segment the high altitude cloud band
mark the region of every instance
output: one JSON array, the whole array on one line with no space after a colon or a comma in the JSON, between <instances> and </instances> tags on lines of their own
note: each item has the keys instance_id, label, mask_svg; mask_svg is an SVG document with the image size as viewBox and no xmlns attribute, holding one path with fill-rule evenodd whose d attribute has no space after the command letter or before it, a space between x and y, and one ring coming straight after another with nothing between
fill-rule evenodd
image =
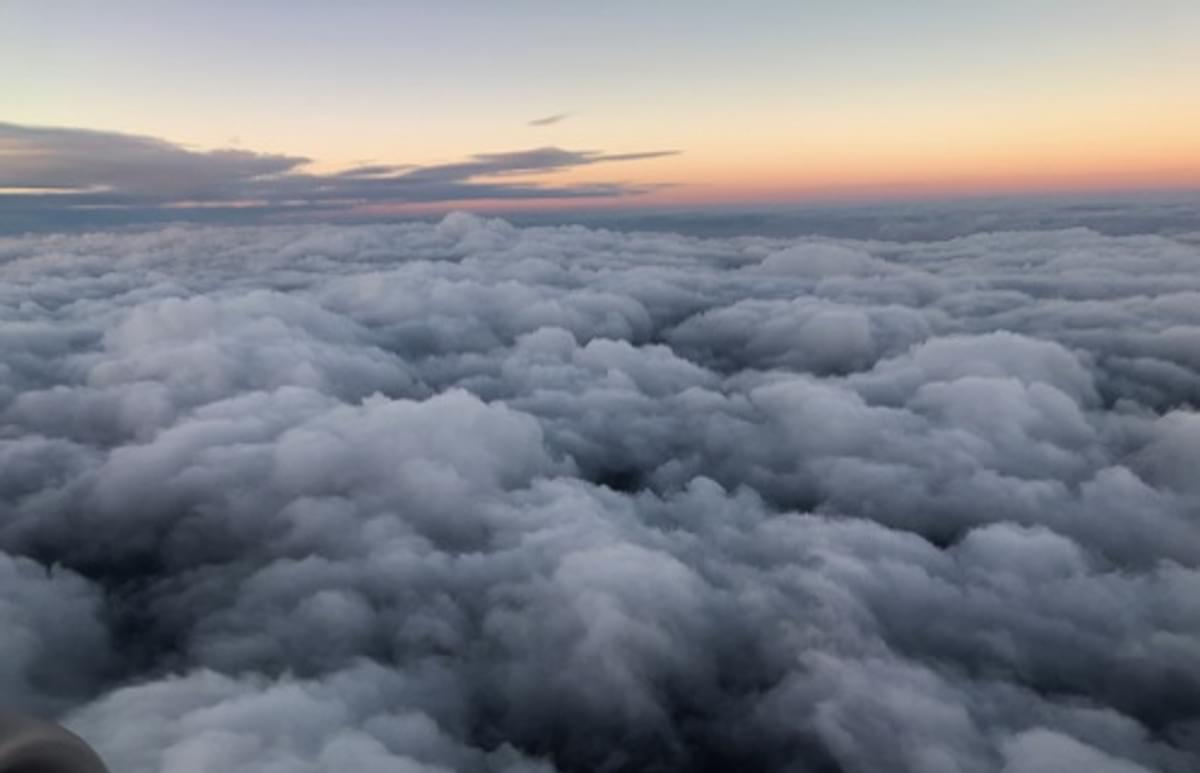
<instances>
[{"instance_id":1,"label":"high altitude cloud band","mask_svg":"<svg viewBox=\"0 0 1200 773\"><path fill-rule=\"evenodd\" d=\"M0 123L0 210L47 211L69 217L73 210L110 208L133 219L154 209L172 208L182 218L188 208L236 207L244 211L307 210L346 211L363 205L423 203L488 199L551 199L633 195L648 188L614 183L556 185L536 178L540 175L585 166L671 155L674 151L615 153L545 147L513 152L478 154L463 162L423 166L372 165L331 174L315 174L301 171L308 158L256 153L243 150L196 151L155 138L80 129L32 127Z\"/></svg>"}]
</instances>

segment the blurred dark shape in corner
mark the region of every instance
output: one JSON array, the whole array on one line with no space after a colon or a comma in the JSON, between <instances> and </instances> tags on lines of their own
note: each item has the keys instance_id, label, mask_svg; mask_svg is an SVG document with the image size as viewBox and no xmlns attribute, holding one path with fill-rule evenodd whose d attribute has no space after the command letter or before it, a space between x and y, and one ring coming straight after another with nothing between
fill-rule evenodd
<instances>
[{"instance_id":1,"label":"blurred dark shape in corner","mask_svg":"<svg viewBox=\"0 0 1200 773\"><path fill-rule=\"evenodd\" d=\"M0 773L108 773L107 768L89 745L77 736L54 723L16 714L0 713Z\"/></svg>"}]
</instances>

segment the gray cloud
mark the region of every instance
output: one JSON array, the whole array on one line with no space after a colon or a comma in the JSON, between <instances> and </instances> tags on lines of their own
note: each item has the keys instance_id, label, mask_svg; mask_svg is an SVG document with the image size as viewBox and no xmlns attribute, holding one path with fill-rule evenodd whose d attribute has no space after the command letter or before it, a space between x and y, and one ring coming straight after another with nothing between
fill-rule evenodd
<instances>
[{"instance_id":1,"label":"gray cloud","mask_svg":"<svg viewBox=\"0 0 1200 773\"><path fill-rule=\"evenodd\" d=\"M101 192L174 200L231 195L242 185L254 180L286 173L307 162L306 158L228 150L197 152L156 138L82 129L21 126L9 123L0 123L0 155L5 159L0 171L0 188L20 188L51 192L58 190L77 191L80 196Z\"/></svg>"},{"instance_id":2,"label":"gray cloud","mask_svg":"<svg viewBox=\"0 0 1200 773\"><path fill-rule=\"evenodd\" d=\"M570 117L571 113L559 113L534 119L528 122L529 126L539 127L557 124Z\"/></svg>"},{"instance_id":3,"label":"gray cloud","mask_svg":"<svg viewBox=\"0 0 1200 773\"><path fill-rule=\"evenodd\" d=\"M658 151L612 154L547 147L511 152L478 154L463 162L428 166L374 165L321 175L301 171L310 159L237 150L195 151L155 138L79 129L33 127L0 123L0 214L14 226L47 221L68 224L77 218L104 217L113 222L160 219L217 218L244 219L289 213L347 213L365 205L425 203L493 199L551 199L626 196L643 192L645 187L616 183L557 185L527 178L581 166L658 157L677 151Z\"/></svg>"},{"instance_id":4,"label":"gray cloud","mask_svg":"<svg viewBox=\"0 0 1200 773\"><path fill-rule=\"evenodd\" d=\"M437 222L358 226L169 227L138 232L0 237L0 680L13 707L52 713L99 747L113 768L128 771L366 769L496 771L608 770L977 771L1193 771L1200 762L1200 491L1191 472L1200 464L1199 241L1194 234L1105 236L1089 230L989 233L921 242L624 233L573 226L526 228L458 213ZM550 150L465 162L487 169L545 169L598 157ZM345 175L362 182L397 170L364 166ZM473 172L423 170L438 181Z\"/></svg>"}]
</instances>

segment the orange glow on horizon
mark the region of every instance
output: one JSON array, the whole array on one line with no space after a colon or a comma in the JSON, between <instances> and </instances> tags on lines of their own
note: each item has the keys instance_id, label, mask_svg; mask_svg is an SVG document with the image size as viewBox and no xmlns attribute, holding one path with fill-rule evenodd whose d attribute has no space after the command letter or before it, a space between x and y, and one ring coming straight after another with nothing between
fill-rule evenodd
<instances>
[{"instance_id":1,"label":"orange glow on horizon","mask_svg":"<svg viewBox=\"0 0 1200 773\"><path fill-rule=\"evenodd\" d=\"M489 213L555 211L623 210L644 207L674 208L728 206L842 203L879 201L934 200L952 197L974 197L1069 194L1133 193L1163 191L1200 191L1200 168L1189 174L1132 173L1128 175L1085 175L1074 177L1013 176L1005 179L987 178L963 178L908 182L780 186L740 186L696 185L670 187L648 193L621 197L514 199L489 199L401 204L378 204L355 208L354 215L370 216L438 214L457 209Z\"/></svg>"},{"instance_id":2,"label":"orange glow on horizon","mask_svg":"<svg viewBox=\"0 0 1200 773\"><path fill-rule=\"evenodd\" d=\"M745 163L697 163L685 155L649 161L625 168L615 165L566 170L542 176L539 181L552 186L614 181L651 187L646 193L614 197L499 199L368 206L355 211L374 214L433 213L459 208L490 212L546 210L559 211L645 207L672 207L878 200L930 199L943 197L1121 192L1200 189L1200 149L1170 159L1169 154L1128 152L1123 158L1108 158L1102 164L1082 155L1073 158L1048 154L1043 159L996 155L974 159L943 158L937 163L918 158L896 159L884 164L876 157L826 159L822 162L767 165L762 159L747 159Z\"/></svg>"}]
</instances>

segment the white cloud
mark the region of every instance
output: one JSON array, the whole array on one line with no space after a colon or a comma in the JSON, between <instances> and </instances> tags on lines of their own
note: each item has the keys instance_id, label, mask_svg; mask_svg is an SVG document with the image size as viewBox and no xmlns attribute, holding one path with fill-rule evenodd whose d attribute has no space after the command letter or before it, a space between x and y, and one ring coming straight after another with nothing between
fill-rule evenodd
<instances>
[{"instance_id":1,"label":"white cloud","mask_svg":"<svg viewBox=\"0 0 1200 773\"><path fill-rule=\"evenodd\" d=\"M690 769L898 771L1193 770L1200 761L1200 569L1197 418L1200 252L1194 243L1157 236L1106 237L1087 231L983 234L931 243L698 238L577 228L522 228L457 213L437 224L205 228L0 238L0 630L0 681L16 707L59 714L122 770L473 770Z\"/></svg>"}]
</instances>

